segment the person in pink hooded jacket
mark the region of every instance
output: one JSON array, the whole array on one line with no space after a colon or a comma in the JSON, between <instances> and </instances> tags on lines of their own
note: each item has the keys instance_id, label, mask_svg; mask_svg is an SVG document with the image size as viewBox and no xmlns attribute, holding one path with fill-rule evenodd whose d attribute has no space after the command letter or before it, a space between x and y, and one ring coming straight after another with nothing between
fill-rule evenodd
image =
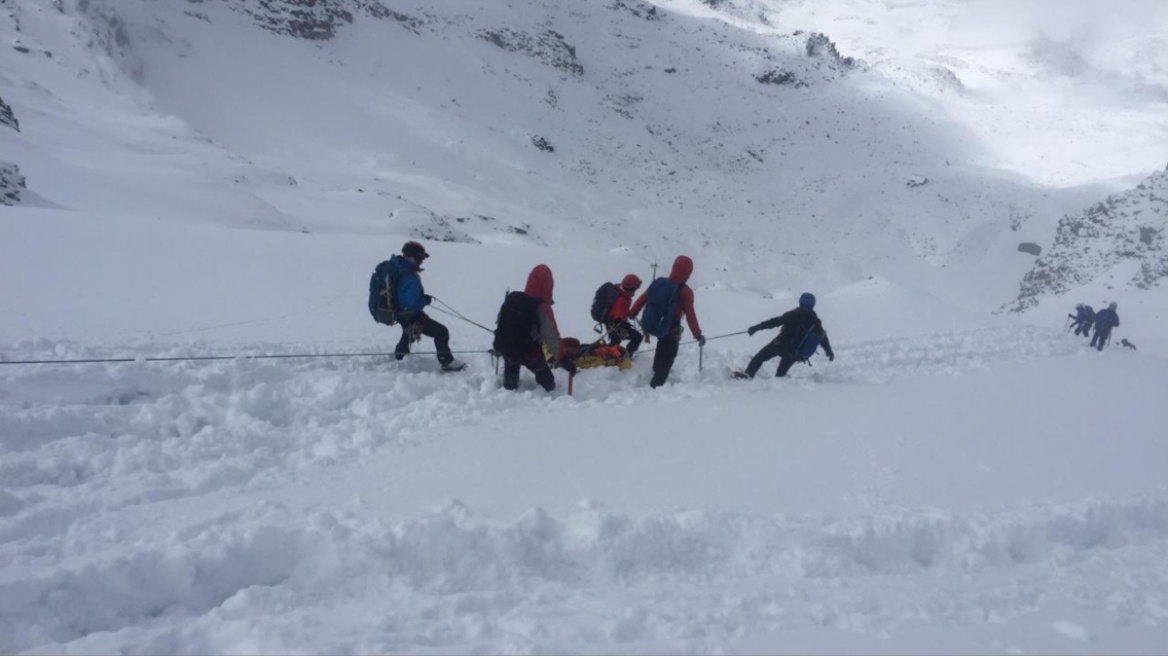
<instances>
[{"instance_id":1,"label":"person in pink hooded jacket","mask_svg":"<svg viewBox=\"0 0 1168 656\"><path fill-rule=\"evenodd\" d=\"M696 341L704 347L705 341L694 310L694 293L686 284L693 271L693 261L687 256L682 255L675 259L671 272L666 279L658 279L636 300L630 309L629 316L637 316L651 301L651 297L658 292L658 288L676 291L675 297L671 294L672 304L666 311L668 315L662 318L662 327L655 334L653 326L646 326L643 316L642 326L646 331L658 337L658 341L653 362L653 376L649 386L656 388L664 384L667 379L677 355L682 333L681 318L684 317ZM660 281L667 281L667 285L662 285Z\"/></svg>"},{"instance_id":2,"label":"person in pink hooded jacket","mask_svg":"<svg viewBox=\"0 0 1168 656\"><path fill-rule=\"evenodd\" d=\"M555 380L547 358L571 373L575 371L569 347L575 340L561 338L552 307L554 282L550 268L540 263L531 271L524 291L509 293L499 313L493 348L504 360L503 384L505 389L514 390L518 388L520 366L525 367L534 373L537 382L547 391L555 390Z\"/></svg>"}]
</instances>

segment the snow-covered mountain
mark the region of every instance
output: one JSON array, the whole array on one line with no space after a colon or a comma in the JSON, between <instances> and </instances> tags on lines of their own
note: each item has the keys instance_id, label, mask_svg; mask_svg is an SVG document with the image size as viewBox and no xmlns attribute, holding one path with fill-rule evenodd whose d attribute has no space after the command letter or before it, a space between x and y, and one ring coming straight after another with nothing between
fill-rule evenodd
<instances>
[{"instance_id":1,"label":"snow-covered mountain","mask_svg":"<svg viewBox=\"0 0 1168 656\"><path fill-rule=\"evenodd\" d=\"M1009 306L1012 311L1022 311L1034 306L1045 295L1063 295L1105 278L1108 289L1147 290L1159 287L1168 275L1168 251L1165 247L1164 233L1168 226L1168 173L1156 173L1129 192L1114 195L1076 215L1069 215L1060 220L1052 247L1041 256L1023 280L1018 299Z\"/></svg>"},{"instance_id":2,"label":"snow-covered mountain","mask_svg":"<svg viewBox=\"0 0 1168 656\"><path fill-rule=\"evenodd\" d=\"M1164 484L1168 327L1161 233L1162 168L1168 132L1163 1L1117 0L1103 16L1092 3L941 0L919 3L783 0L0 0L0 163L17 203L0 208L0 653L1161 653L1168 642L1168 496ZM553 268L559 329L586 341L595 334L587 309L598 284L634 272L647 280L681 252L693 256L695 305L708 345L685 340L667 386L649 389L651 343L628 371L589 369L545 395L524 372L519 393L500 390L489 333L502 296L541 262ZM365 299L372 267L414 237L432 253L422 279L467 371L439 374L427 339L403 362L383 355L400 334L370 320ZM743 335L745 328L790 309L801 292L813 291L836 353L775 379L772 362L750 383L730 379L775 333ZM1103 354L1061 330L1071 305L1117 299L1124 322ZM1025 313L997 312L1038 269L1067 271L1061 283L1034 287ZM1111 196L1107 217L1081 212Z\"/></svg>"},{"instance_id":3,"label":"snow-covered mountain","mask_svg":"<svg viewBox=\"0 0 1168 656\"><path fill-rule=\"evenodd\" d=\"M886 76L842 55L826 35L794 29L728 23L702 3L662 6L632 2L398 3L285 1L176 3L92 0L56 10L36 3L15 3L28 58L54 49L57 55L36 65L101 76L117 91L128 85L94 62L94 51L107 52L142 90L146 111L170 115L230 153L244 156L263 172L221 171L219 183L245 176L267 178L275 188L250 191L273 212L263 223L284 229L389 231L448 241L515 239L544 244L586 243L602 249L621 246L656 256L662 244L735 250L733 259L712 264L746 266L765 281L794 276L843 284L871 276L873 263L920 257L932 265L981 262L1015 247L1014 234L999 240L1003 228L1085 203L1082 197L1052 199L1027 181L980 165L989 159L959 125L915 101ZM293 180L339 196L370 193L378 200L337 211L306 205L282 182ZM954 95L962 92L950 74L940 73ZM51 46L68 26L71 44ZM40 172L28 169L35 190Z\"/></svg>"}]
</instances>

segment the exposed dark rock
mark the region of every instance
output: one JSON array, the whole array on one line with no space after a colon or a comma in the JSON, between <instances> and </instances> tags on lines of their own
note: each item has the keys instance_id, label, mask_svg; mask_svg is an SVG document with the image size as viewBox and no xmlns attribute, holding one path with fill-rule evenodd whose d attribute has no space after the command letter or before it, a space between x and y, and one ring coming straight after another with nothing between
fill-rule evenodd
<instances>
[{"instance_id":1,"label":"exposed dark rock","mask_svg":"<svg viewBox=\"0 0 1168 656\"><path fill-rule=\"evenodd\" d=\"M537 135L533 135L530 140L534 146L544 152L554 152L555 150L554 146L544 137Z\"/></svg>"},{"instance_id":2,"label":"exposed dark rock","mask_svg":"<svg viewBox=\"0 0 1168 656\"><path fill-rule=\"evenodd\" d=\"M479 37L507 51L525 54L538 60L545 64L577 76L583 75L584 68L577 60L575 47L567 43L562 35L552 30L546 30L535 35L504 28L497 30L483 30L478 33Z\"/></svg>"},{"instance_id":3,"label":"exposed dark rock","mask_svg":"<svg viewBox=\"0 0 1168 656\"><path fill-rule=\"evenodd\" d=\"M914 176L906 182L906 186L910 188L917 188L925 186L929 183L929 179L925 177L921 176Z\"/></svg>"},{"instance_id":4,"label":"exposed dark rock","mask_svg":"<svg viewBox=\"0 0 1168 656\"><path fill-rule=\"evenodd\" d=\"M376 0L228 0L232 8L251 17L262 27L272 32L307 40L331 40L340 28L353 22L356 15L363 14L374 18L395 20L416 34L424 24L420 19L389 9Z\"/></svg>"},{"instance_id":5,"label":"exposed dark rock","mask_svg":"<svg viewBox=\"0 0 1168 656\"><path fill-rule=\"evenodd\" d=\"M20 131L19 124L10 106L6 104L2 98L0 98L0 125L7 126L18 132Z\"/></svg>"},{"instance_id":6,"label":"exposed dark rock","mask_svg":"<svg viewBox=\"0 0 1168 656\"><path fill-rule=\"evenodd\" d=\"M1041 245L1031 242L1024 242L1019 244L1017 250L1020 252L1027 253L1036 256L1040 256L1042 251Z\"/></svg>"},{"instance_id":7,"label":"exposed dark rock","mask_svg":"<svg viewBox=\"0 0 1168 656\"><path fill-rule=\"evenodd\" d=\"M658 11L657 7L643 0L614 0L608 8L616 10L624 10L639 18L647 20L660 20L664 14Z\"/></svg>"},{"instance_id":8,"label":"exposed dark rock","mask_svg":"<svg viewBox=\"0 0 1168 656\"><path fill-rule=\"evenodd\" d=\"M21 200L20 195L22 191L26 189L26 179L20 172L19 167L14 163L0 161L0 205L6 205L10 206L18 204Z\"/></svg>"},{"instance_id":9,"label":"exposed dark rock","mask_svg":"<svg viewBox=\"0 0 1168 656\"><path fill-rule=\"evenodd\" d=\"M755 76L756 81L763 84L786 85L801 88L809 86L806 82L799 80L792 72L773 69Z\"/></svg>"}]
</instances>

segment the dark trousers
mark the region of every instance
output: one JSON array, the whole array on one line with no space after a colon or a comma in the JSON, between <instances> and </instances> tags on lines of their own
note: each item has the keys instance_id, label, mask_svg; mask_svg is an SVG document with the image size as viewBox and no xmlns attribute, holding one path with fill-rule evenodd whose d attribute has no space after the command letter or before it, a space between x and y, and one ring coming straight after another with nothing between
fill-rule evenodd
<instances>
[{"instance_id":1,"label":"dark trousers","mask_svg":"<svg viewBox=\"0 0 1168 656\"><path fill-rule=\"evenodd\" d=\"M539 385L549 392L554 390L556 386L554 375L546 361L539 359L522 360L504 357L503 385L506 390L517 390L519 381L520 367L524 367L533 372Z\"/></svg>"},{"instance_id":2,"label":"dark trousers","mask_svg":"<svg viewBox=\"0 0 1168 656\"><path fill-rule=\"evenodd\" d=\"M671 331L667 336L658 339L652 367L654 374L650 383L651 388L660 387L666 382L679 350L680 338L680 330Z\"/></svg>"},{"instance_id":3,"label":"dark trousers","mask_svg":"<svg viewBox=\"0 0 1168 656\"><path fill-rule=\"evenodd\" d=\"M1081 335L1084 336L1089 336L1091 331L1091 323L1083 322L1077 322L1073 324L1075 328L1074 333L1077 336Z\"/></svg>"},{"instance_id":4,"label":"dark trousers","mask_svg":"<svg viewBox=\"0 0 1168 656\"><path fill-rule=\"evenodd\" d=\"M627 352L631 355L638 349L643 340L643 335L638 331L627 321L622 321L616 323L607 325L609 336L609 343L612 345L617 345L623 340L627 339L628 343L626 347Z\"/></svg>"},{"instance_id":5,"label":"dark trousers","mask_svg":"<svg viewBox=\"0 0 1168 656\"><path fill-rule=\"evenodd\" d=\"M1110 337L1111 327L1101 329L1099 328L1096 329L1090 345L1097 348L1097 350L1102 351Z\"/></svg>"},{"instance_id":6,"label":"dark trousers","mask_svg":"<svg viewBox=\"0 0 1168 656\"><path fill-rule=\"evenodd\" d=\"M405 320L398 320L402 330L402 335L395 349L395 358L400 361L409 353L413 335L418 334L433 338L438 361L443 365L450 363L454 358L450 351L449 340L449 331L444 325L428 317L425 313L420 312L415 316Z\"/></svg>"},{"instance_id":7,"label":"dark trousers","mask_svg":"<svg viewBox=\"0 0 1168 656\"><path fill-rule=\"evenodd\" d=\"M794 355L789 353L784 353L784 348L780 345L778 341L772 341L763 347L751 360L746 369L745 373L749 376L753 378L764 363L776 357L781 357L780 361L776 374L777 377L785 377L789 370L797 361Z\"/></svg>"}]
</instances>

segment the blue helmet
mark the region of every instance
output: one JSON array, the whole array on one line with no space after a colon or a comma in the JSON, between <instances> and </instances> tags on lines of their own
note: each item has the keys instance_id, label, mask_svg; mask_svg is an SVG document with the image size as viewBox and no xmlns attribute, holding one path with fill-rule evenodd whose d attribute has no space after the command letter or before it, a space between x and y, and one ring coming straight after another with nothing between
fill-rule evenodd
<instances>
[{"instance_id":1,"label":"blue helmet","mask_svg":"<svg viewBox=\"0 0 1168 656\"><path fill-rule=\"evenodd\" d=\"M799 306L802 308L813 309L817 300L814 295L808 292L804 292L799 298Z\"/></svg>"}]
</instances>

